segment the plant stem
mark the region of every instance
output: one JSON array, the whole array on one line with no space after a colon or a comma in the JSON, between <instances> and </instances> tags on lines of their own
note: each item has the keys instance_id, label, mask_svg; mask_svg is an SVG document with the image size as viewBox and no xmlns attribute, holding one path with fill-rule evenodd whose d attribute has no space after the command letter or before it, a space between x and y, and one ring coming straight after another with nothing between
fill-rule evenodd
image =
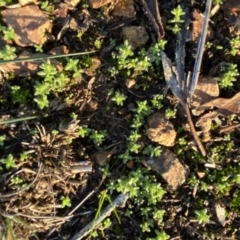
<instances>
[{"instance_id":1,"label":"plant stem","mask_svg":"<svg viewBox=\"0 0 240 240\"><path fill-rule=\"evenodd\" d=\"M186 113L188 122L190 126L191 134L192 134L194 139L197 144L199 149L203 156L206 156L206 151L197 134L193 123L192 120L190 111L187 103L183 104L182 104Z\"/></svg>"}]
</instances>

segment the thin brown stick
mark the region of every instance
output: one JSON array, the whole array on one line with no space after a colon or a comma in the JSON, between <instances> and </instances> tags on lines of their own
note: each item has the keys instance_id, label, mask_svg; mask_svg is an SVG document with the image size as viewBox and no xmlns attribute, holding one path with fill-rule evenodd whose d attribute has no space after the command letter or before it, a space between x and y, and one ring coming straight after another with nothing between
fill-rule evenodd
<instances>
[{"instance_id":1,"label":"thin brown stick","mask_svg":"<svg viewBox=\"0 0 240 240\"><path fill-rule=\"evenodd\" d=\"M186 102L183 106L186 113L188 122L190 127L191 133L192 134L194 139L197 144L200 151L203 156L206 156L206 151L196 132L194 125L192 121L191 114L187 103Z\"/></svg>"},{"instance_id":2,"label":"thin brown stick","mask_svg":"<svg viewBox=\"0 0 240 240\"><path fill-rule=\"evenodd\" d=\"M153 0L154 2L155 7L156 11L155 12L156 17L155 19L154 13L151 12L148 5L145 0L141 0L141 3L143 6L149 19L151 22L155 31L159 38L163 38L165 35L165 33L161 19L157 4L157 0ZM157 18L157 22L156 20Z\"/></svg>"},{"instance_id":3,"label":"thin brown stick","mask_svg":"<svg viewBox=\"0 0 240 240\"><path fill-rule=\"evenodd\" d=\"M70 210L72 211L68 213L68 216L72 216L75 211L82 206L83 203L93 195L96 191L97 190L94 190L90 192L77 206L72 210Z\"/></svg>"},{"instance_id":4,"label":"thin brown stick","mask_svg":"<svg viewBox=\"0 0 240 240\"><path fill-rule=\"evenodd\" d=\"M186 79L184 87L186 95L186 103L182 103L182 105L185 110L187 117L188 122L189 124L191 133L197 145L203 156L206 156L206 152L196 132L195 127L192 121L191 113L190 112L189 105L191 105L189 101L188 103L189 97L189 86L191 74L192 73L188 72L187 79Z\"/></svg>"},{"instance_id":5,"label":"thin brown stick","mask_svg":"<svg viewBox=\"0 0 240 240\"><path fill-rule=\"evenodd\" d=\"M165 33L161 17L158 6L158 2L159 1L155 0L155 4L156 8L155 7L156 11L156 14L158 25L160 29L161 34L161 38L163 38L165 35Z\"/></svg>"},{"instance_id":6,"label":"thin brown stick","mask_svg":"<svg viewBox=\"0 0 240 240\"><path fill-rule=\"evenodd\" d=\"M230 131L236 128L240 127L240 124L236 124L234 125L221 128L219 132L220 134L226 132Z\"/></svg>"}]
</instances>

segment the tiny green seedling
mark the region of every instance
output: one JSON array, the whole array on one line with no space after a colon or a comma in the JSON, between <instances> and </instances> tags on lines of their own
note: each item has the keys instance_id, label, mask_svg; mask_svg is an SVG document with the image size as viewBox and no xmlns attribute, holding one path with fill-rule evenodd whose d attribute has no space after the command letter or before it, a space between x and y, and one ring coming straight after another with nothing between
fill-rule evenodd
<instances>
[{"instance_id":1,"label":"tiny green seedling","mask_svg":"<svg viewBox=\"0 0 240 240\"><path fill-rule=\"evenodd\" d=\"M223 0L213 0L213 3L214 5L221 4L219 5L223 4Z\"/></svg>"},{"instance_id":2,"label":"tiny green seedling","mask_svg":"<svg viewBox=\"0 0 240 240\"><path fill-rule=\"evenodd\" d=\"M9 40L14 40L15 39L15 35L14 30L12 27L8 27L7 29L3 31L4 37L3 36L4 40L8 41Z\"/></svg>"},{"instance_id":3,"label":"tiny green seedling","mask_svg":"<svg viewBox=\"0 0 240 240\"><path fill-rule=\"evenodd\" d=\"M163 96L164 95L157 94L159 95L155 95L151 101L151 102L153 106L154 107L159 110L163 107L163 102L162 104Z\"/></svg>"},{"instance_id":4,"label":"tiny green seedling","mask_svg":"<svg viewBox=\"0 0 240 240\"><path fill-rule=\"evenodd\" d=\"M34 45L36 52L43 52L42 45Z\"/></svg>"},{"instance_id":5,"label":"tiny green seedling","mask_svg":"<svg viewBox=\"0 0 240 240\"><path fill-rule=\"evenodd\" d=\"M207 212L207 209L204 209L200 210L196 210L195 212L197 220L199 224L204 225L208 223L209 223L210 219L210 218Z\"/></svg>"},{"instance_id":6,"label":"tiny green seedling","mask_svg":"<svg viewBox=\"0 0 240 240\"><path fill-rule=\"evenodd\" d=\"M139 153L140 147L141 149L141 145L139 143L135 142L129 142L129 151L133 153L137 153L135 154Z\"/></svg>"},{"instance_id":7,"label":"tiny green seedling","mask_svg":"<svg viewBox=\"0 0 240 240\"><path fill-rule=\"evenodd\" d=\"M12 154L10 154L5 158L0 160L1 163L4 164L7 169L13 168L16 167L15 159L14 158Z\"/></svg>"},{"instance_id":8,"label":"tiny green seedling","mask_svg":"<svg viewBox=\"0 0 240 240\"><path fill-rule=\"evenodd\" d=\"M130 152L135 153L139 153L139 148L140 150L141 146L138 142L139 138L140 140L141 135L135 130L134 131L133 130L128 138L128 148Z\"/></svg>"},{"instance_id":9,"label":"tiny green seedling","mask_svg":"<svg viewBox=\"0 0 240 240\"><path fill-rule=\"evenodd\" d=\"M150 108L148 104L147 100L143 100L145 101L138 101L137 104L138 106L136 112L142 117L149 116L153 111L154 110Z\"/></svg>"},{"instance_id":10,"label":"tiny green seedling","mask_svg":"<svg viewBox=\"0 0 240 240\"><path fill-rule=\"evenodd\" d=\"M223 48L223 46L219 45L217 45L216 48L216 50L222 50Z\"/></svg>"},{"instance_id":11,"label":"tiny green seedling","mask_svg":"<svg viewBox=\"0 0 240 240\"><path fill-rule=\"evenodd\" d=\"M137 142L141 136L135 129L134 132L133 130L128 138L128 141L131 142Z\"/></svg>"},{"instance_id":12,"label":"tiny green seedling","mask_svg":"<svg viewBox=\"0 0 240 240\"><path fill-rule=\"evenodd\" d=\"M49 101L47 97L47 95L37 95L34 99L34 100L37 104L40 109L42 109L49 106ZM37 86L36 88L38 88Z\"/></svg>"},{"instance_id":13,"label":"tiny green seedling","mask_svg":"<svg viewBox=\"0 0 240 240\"><path fill-rule=\"evenodd\" d=\"M236 77L239 76L237 65L238 64L227 64L227 65L222 67L220 70L220 77L216 79L219 81L219 87L223 89L226 88L232 88L233 86L233 82L237 81Z\"/></svg>"},{"instance_id":14,"label":"tiny green seedling","mask_svg":"<svg viewBox=\"0 0 240 240\"><path fill-rule=\"evenodd\" d=\"M124 153L119 156L120 158L121 159L122 159L124 163L128 162L131 158L130 154L130 150L128 148L128 150L124 152Z\"/></svg>"},{"instance_id":15,"label":"tiny green seedling","mask_svg":"<svg viewBox=\"0 0 240 240\"><path fill-rule=\"evenodd\" d=\"M75 72L78 71L79 67L78 68L79 60L77 59L69 59L68 57L67 62L68 60L67 64L64 69L67 71Z\"/></svg>"},{"instance_id":16,"label":"tiny green seedling","mask_svg":"<svg viewBox=\"0 0 240 240\"><path fill-rule=\"evenodd\" d=\"M4 40L8 41L9 40L14 40L15 38L15 36L14 29L11 27L0 26L0 31L3 32L4 37L3 35Z\"/></svg>"},{"instance_id":17,"label":"tiny green seedling","mask_svg":"<svg viewBox=\"0 0 240 240\"><path fill-rule=\"evenodd\" d=\"M99 38L97 38L94 43L94 46L98 49L100 49L102 44L102 40Z\"/></svg>"},{"instance_id":18,"label":"tiny green seedling","mask_svg":"<svg viewBox=\"0 0 240 240\"><path fill-rule=\"evenodd\" d=\"M234 56L240 51L240 36L238 36L236 37L231 39L230 42L231 47L230 54Z\"/></svg>"},{"instance_id":19,"label":"tiny green seedling","mask_svg":"<svg viewBox=\"0 0 240 240\"><path fill-rule=\"evenodd\" d=\"M114 96L112 97L112 101L117 102L115 103L119 106L123 106L124 101L126 100L126 96L123 94L122 94L118 91L116 91Z\"/></svg>"},{"instance_id":20,"label":"tiny green seedling","mask_svg":"<svg viewBox=\"0 0 240 240\"><path fill-rule=\"evenodd\" d=\"M163 51L167 42L168 41L164 40L160 39L159 41L158 39L158 43L157 41L154 46L150 47L149 52L148 50L147 55L150 60L150 62L154 63L158 66L160 65L161 61L161 51Z\"/></svg>"},{"instance_id":21,"label":"tiny green seedling","mask_svg":"<svg viewBox=\"0 0 240 240\"><path fill-rule=\"evenodd\" d=\"M3 7L9 5L7 4L12 4L12 0L0 0L0 7Z\"/></svg>"},{"instance_id":22,"label":"tiny green seedling","mask_svg":"<svg viewBox=\"0 0 240 240\"><path fill-rule=\"evenodd\" d=\"M73 111L70 115L72 119L76 120L78 117L79 116L75 113Z\"/></svg>"},{"instance_id":23,"label":"tiny green seedling","mask_svg":"<svg viewBox=\"0 0 240 240\"><path fill-rule=\"evenodd\" d=\"M41 1L41 9L45 11L47 11L49 6L49 1Z\"/></svg>"},{"instance_id":24,"label":"tiny green seedling","mask_svg":"<svg viewBox=\"0 0 240 240\"><path fill-rule=\"evenodd\" d=\"M178 139L179 145L183 146L187 145L187 140L184 138L180 138Z\"/></svg>"},{"instance_id":25,"label":"tiny green seedling","mask_svg":"<svg viewBox=\"0 0 240 240\"><path fill-rule=\"evenodd\" d=\"M180 25L185 21L182 18L185 14L183 10L179 4L176 8L171 11L171 12L174 16L174 18L173 19L169 21L169 23L173 23L175 25L170 29L176 34L181 30Z\"/></svg>"},{"instance_id":26,"label":"tiny green seedling","mask_svg":"<svg viewBox=\"0 0 240 240\"><path fill-rule=\"evenodd\" d=\"M30 95L29 90L25 89L21 89L21 87L16 85L12 85L14 86L11 86L11 91L12 99L13 103L26 104L27 100Z\"/></svg>"},{"instance_id":27,"label":"tiny green seedling","mask_svg":"<svg viewBox=\"0 0 240 240\"><path fill-rule=\"evenodd\" d=\"M143 153L151 157L157 157L161 156L162 150L163 149L159 146L156 147L151 145L148 145L143 151Z\"/></svg>"},{"instance_id":28,"label":"tiny green seedling","mask_svg":"<svg viewBox=\"0 0 240 240\"><path fill-rule=\"evenodd\" d=\"M59 131L55 129L53 130L52 131L53 136L57 136L59 133Z\"/></svg>"},{"instance_id":29,"label":"tiny green seedling","mask_svg":"<svg viewBox=\"0 0 240 240\"><path fill-rule=\"evenodd\" d=\"M28 155L28 153L24 151L24 153L23 151L20 155L20 161L22 162L26 160Z\"/></svg>"},{"instance_id":30,"label":"tiny green seedling","mask_svg":"<svg viewBox=\"0 0 240 240\"><path fill-rule=\"evenodd\" d=\"M134 54L132 50L132 48L130 44L129 44L127 40L125 40L124 43L119 49L120 56L118 57L119 61L121 59L123 60L130 56L133 56Z\"/></svg>"},{"instance_id":31,"label":"tiny green seedling","mask_svg":"<svg viewBox=\"0 0 240 240\"><path fill-rule=\"evenodd\" d=\"M6 135L1 135L0 138L0 147L3 147L4 146L4 142L6 139Z\"/></svg>"},{"instance_id":32,"label":"tiny green seedling","mask_svg":"<svg viewBox=\"0 0 240 240\"><path fill-rule=\"evenodd\" d=\"M206 49L210 49L212 47L213 43L211 42L206 42L205 47Z\"/></svg>"},{"instance_id":33,"label":"tiny green seedling","mask_svg":"<svg viewBox=\"0 0 240 240\"><path fill-rule=\"evenodd\" d=\"M89 135L91 131L90 127L89 129L85 124L84 126L80 126L79 129L78 133L80 137L85 138L83 137L89 136Z\"/></svg>"},{"instance_id":34,"label":"tiny green seedling","mask_svg":"<svg viewBox=\"0 0 240 240\"><path fill-rule=\"evenodd\" d=\"M16 53L15 55L16 49L15 47L12 47L8 45L7 45L1 49L0 52L0 59L5 60L11 60L17 57Z\"/></svg>"},{"instance_id":35,"label":"tiny green seedling","mask_svg":"<svg viewBox=\"0 0 240 240\"><path fill-rule=\"evenodd\" d=\"M106 131L104 130L102 131L92 130L90 134L90 139L92 139L95 145L98 146L105 140L106 135Z\"/></svg>"},{"instance_id":36,"label":"tiny green seedling","mask_svg":"<svg viewBox=\"0 0 240 240\"><path fill-rule=\"evenodd\" d=\"M53 66L49 60L46 61L46 62L41 65L40 64L40 69L42 69L42 70L38 72L38 75L46 78L46 80L51 80L58 72L56 68L56 67Z\"/></svg>"},{"instance_id":37,"label":"tiny green seedling","mask_svg":"<svg viewBox=\"0 0 240 240\"><path fill-rule=\"evenodd\" d=\"M176 114L177 110L175 109L171 110L173 109L168 108L167 110L166 108L165 115L167 119L175 119L176 118Z\"/></svg>"},{"instance_id":38,"label":"tiny green seedling","mask_svg":"<svg viewBox=\"0 0 240 240\"><path fill-rule=\"evenodd\" d=\"M156 238L154 239L161 240L166 240L170 239L170 237L166 232L162 231L160 231L160 232L156 230L155 232L156 234Z\"/></svg>"},{"instance_id":39,"label":"tiny green seedling","mask_svg":"<svg viewBox=\"0 0 240 240\"><path fill-rule=\"evenodd\" d=\"M15 177L11 179L11 183L18 185L18 184L23 183L23 179L18 176L15 176Z\"/></svg>"},{"instance_id":40,"label":"tiny green seedling","mask_svg":"<svg viewBox=\"0 0 240 240\"><path fill-rule=\"evenodd\" d=\"M66 140L68 145L70 145L72 143L73 139L72 137L68 137Z\"/></svg>"},{"instance_id":41,"label":"tiny green seedling","mask_svg":"<svg viewBox=\"0 0 240 240\"><path fill-rule=\"evenodd\" d=\"M103 228L109 228L110 227L112 223L110 219L111 218L106 218L103 222Z\"/></svg>"},{"instance_id":42,"label":"tiny green seedling","mask_svg":"<svg viewBox=\"0 0 240 240\"><path fill-rule=\"evenodd\" d=\"M71 201L69 197L67 196L61 196L60 201L61 199L61 204L62 208L66 207L70 207L71 205Z\"/></svg>"}]
</instances>

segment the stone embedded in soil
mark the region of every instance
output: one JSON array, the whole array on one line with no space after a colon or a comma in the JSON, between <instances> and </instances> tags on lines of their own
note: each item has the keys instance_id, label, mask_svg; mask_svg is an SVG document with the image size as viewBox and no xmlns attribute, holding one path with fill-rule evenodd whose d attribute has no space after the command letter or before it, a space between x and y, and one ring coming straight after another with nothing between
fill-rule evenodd
<instances>
[{"instance_id":1,"label":"stone embedded in soil","mask_svg":"<svg viewBox=\"0 0 240 240\"><path fill-rule=\"evenodd\" d=\"M239 101L240 103L240 92L238 92L231 98L217 98L199 106L198 110L207 110L212 109L215 107L219 109L212 111L218 113L218 115L225 116L229 116L232 114L240 114Z\"/></svg>"},{"instance_id":2,"label":"stone embedded in soil","mask_svg":"<svg viewBox=\"0 0 240 240\"><path fill-rule=\"evenodd\" d=\"M222 206L224 205L217 202L215 204L215 209L218 220L224 228L226 222L225 219L226 221L226 211L224 206Z\"/></svg>"},{"instance_id":3,"label":"stone embedded in soil","mask_svg":"<svg viewBox=\"0 0 240 240\"><path fill-rule=\"evenodd\" d=\"M97 110L98 106L98 101L97 101L93 99L91 99L91 100L87 102L86 107L86 111L90 112L91 113L95 112Z\"/></svg>"},{"instance_id":4,"label":"stone embedded in soil","mask_svg":"<svg viewBox=\"0 0 240 240\"><path fill-rule=\"evenodd\" d=\"M38 0L18 0L18 1L21 6L25 6L27 5L34 4L36 5L40 2Z\"/></svg>"},{"instance_id":5,"label":"stone embedded in soil","mask_svg":"<svg viewBox=\"0 0 240 240\"><path fill-rule=\"evenodd\" d=\"M166 119L163 113L157 112L156 112L148 118L147 123L148 124L147 135L153 142L156 142L164 146L173 146L175 141L176 136L176 132L173 125L172 125L170 121Z\"/></svg>"},{"instance_id":6,"label":"stone embedded in soil","mask_svg":"<svg viewBox=\"0 0 240 240\"><path fill-rule=\"evenodd\" d=\"M142 160L142 162L145 166L150 168L151 170L155 171L163 177L163 178L168 184L172 189L176 189L185 182L187 177L189 173L189 168L181 163L173 152L164 147L162 148L163 150L161 156L157 157L148 158L144 157Z\"/></svg>"},{"instance_id":7,"label":"stone embedded in soil","mask_svg":"<svg viewBox=\"0 0 240 240\"><path fill-rule=\"evenodd\" d=\"M126 82L126 87L130 89L131 88L136 84L136 80L134 79L127 79Z\"/></svg>"},{"instance_id":8,"label":"stone embedded in soil","mask_svg":"<svg viewBox=\"0 0 240 240\"><path fill-rule=\"evenodd\" d=\"M15 38L14 40L17 45L23 47L27 46L42 45L47 41L47 32L51 32L52 26L51 22L48 18L47 14L40 10L38 6L34 5L27 6L13 9L6 9L1 12L2 18L3 20L8 26L13 28L15 33Z\"/></svg>"},{"instance_id":9,"label":"stone embedded in soil","mask_svg":"<svg viewBox=\"0 0 240 240\"><path fill-rule=\"evenodd\" d=\"M56 9L54 10L54 14L59 18L63 20L64 23L66 16L67 18L68 12L68 5L65 3L61 3L57 5L56 4ZM57 20L58 24L60 22L58 18L58 22Z\"/></svg>"},{"instance_id":10,"label":"stone embedded in soil","mask_svg":"<svg viewBox=\"0 0 240 240\"><path fill-rule=\"evenodd\" d=\"M216 79L212 77L199 77L198 83L194 92L193 97L193 101L191 104L192 108L196 108L205 103L209 102L209 101L214 99L219 96L219 87L218 83ZM193 114L197 116L201 114L204 111L197 111L197 109L193 109L192 112Z\"/></svg>"},{"instance_id":11,"label":"stone embedded in soil","mask_svg":"<svg viewBox=\"0 0 240 240\"><path fill-rule=\"evenodd\" d=\"M111 10L111 15L117 17L122 17L130 19L134 19L136 14L133 3L133 0L118 0L115 6L114 5L112 12Z\"/></svg>"},{"instance_id":12,"label":"stone embedded in soil","mask_svg":"<svg viewBox=\"0 0 240 240\"><path fill-rule=\"evenodd\" d=\"M96 9L101 7L107 4L112 2L112 0L89 0L89 4L91 7Z\"/></svg>"},{"instance_id":13,"label":"stone embedded in soil","mask_svg":"<svg viewBox=\"0 0 240 240\"><path fill-rule=\"evenodd\" d=\"M1 65L0 66L0 71L6 74L7 73L13 73L17 76L26 76L29 74L33 74L37 73L40 69L40 65L45 61L41 60L36 60L34 61L30 61L14 63L9 63ZM25 51L24 51L17 57L21 59L33 57L42 57L46 56L47 57L49 55L43 54L33 54L29 52ZM63 68L61 63L54 59L51 59L50 61L52 65L54 65L58 71L62 71Z\"/></svg>"},{"instance_id":14,"label":"stone embedded in soil","mask_svg":"<svg viewBox=\"0 0 240 240\"><path fill-rule=\"evenodd\" d=\"M133 50L138 47L145 45L149 38L148 34L145 29L144 27L140 26L132 26L128 27L123 27L122 31L123 39L128 41L131 46Z\"/></svg>"},{"instance_id":15,"label":"stone embedded in soil","mask_svg":"<svg viewBox=\"0 0 240 240\"><path fill-rule=\"evenodd\" d=\"M198 171L197 174L200 179L204 178L206 174L207 173L203 172Z\"/></svg>"},{"instance_id":16,"label":"stone embedded in soil","mask_svg":"<svg viewBox=\"0 0 240 240\"><path fill-rule=\"evenodd\" d=\"M204 133L205 133L209 132L211 128L211 124L213 120L216 122L221 121L217 119L219 118L217 117L222 116L227 117L233 114L239 115L240 113L239 103L240 101L240 91L233 96L233 97L228 99L222 98L217 98L206 103L198 107L197 110L212 110L212 111L205 114L200 117L196 123L196 126L201 128ZM213 110L211 109L216 108L218 109Z\"/></svg>"},{"instance_id":17,"label":"stone embedded in soil","mask_svg":"<svg viewBox=\"0 0 240 240\"><path fill-rule=\"evenodd\" d=\"M64 45L60 45L58 46L57 46L51 49L48 53L52 55L66 54L69 53L69 49Z\"/></svg>"},{"instance_id":18,"label":"stone embedded in soil","mask_svg":"<svg viewBox=\"0 0 240 240\"><path fill-rule=\"evenodd\" d=\"M65 3L71 7L75 7L79 4L81 0L64 0Z\"/></svg>"},{"instance_id":19,"label":"stone embedded in soil","mask_svg":"<svg viewBox=\"0 0 240 240\"><path fill-rule=\"evenodd\" d=\"M201 35L203 23L204 21L204 16L196 9L194 9L192 13L193 17L196 20L192 21L192 40L197 43ZM207 37L206 35L207 41L213 39L214 35L213 29L212 29L210 25L208 26Z\"/></svg>"},{"instance_id":20,"label":"stone embedded in soil","mask_svg":"<svg viewBox=\"0 0 240 240\"><path fill-rule=\"evenodd\" d=\"M113 153L113 150L108 150L110 151L102 151L95 154L92 158L93 162L99 166L101 167L104 166L109 163L110 160Z\"/></svg>"}]
</instances>

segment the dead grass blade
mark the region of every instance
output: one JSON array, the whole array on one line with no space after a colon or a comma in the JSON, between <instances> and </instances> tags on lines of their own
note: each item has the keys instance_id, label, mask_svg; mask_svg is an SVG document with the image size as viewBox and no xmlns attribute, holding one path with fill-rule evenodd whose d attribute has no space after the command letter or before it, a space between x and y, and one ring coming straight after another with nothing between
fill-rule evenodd
<instances>
[{"instance_id":1,"label":"dead grass blade","mask_svg":"<svg viewBox=\"0 0 240 240\"><path fill-rule=\"evenodd\" d=\"M206 5L204 17L204 21L202 29L202 33L198 44L198 48L195 63L193 73L191 81L191 85L189 94L190 96L190 101L192 98L192 96L197 85L198 80L200 72L201 65L202 63L203 51L206 39L207 32L208 28L208 24L211 10L212 0L207 0Z\"/></svg>"},{"instance_id":2,"label":"dead grass blade","mask_svg":"<svg viewBox=\"0 0 240 240\"><path fill-rule=\"evenodd\" d=\"M7 239L12 240L16 240L14 232L10 219L7 218L6 220L7 232Z\"/></svg>"},{"instance_id":3,"label":"dead grass blade","mask_svg":"<svg viewBox=\"0 0 240 240\"><path fill-rule=\"evenodd\" d=\"M180 87L176 77L172 69L172 65L171 61L163 51L162 50L161 55L162 63L164 71L165 80L168 86L176 97L180 100L182 104L185 104L186 102L186 95L185 93Z\"/></svg>"},{"instance_id":4,"label":"dead grass blade","mask_svg":"<svg viewBox=\"0 0 240 240\"><path fill-rule=\"evenodd\" d=\"M157 0L141 0L141 4L142 4L145 10L148 17L152 24L155 31L159 38L163 38L165 36L165 32L163 26L160 14L158 7Z\"/></svg>"},{"instance_id":5,"label":"dead grass blade","mask_svg":"<svg viewBox=\"0 0 240 240\"><path fill-rule=\"evenodd\" d=\"M24 117L12 119L4 120L5 121L0 121L0 125L6 124L10 124L18 122L30 120L38 118L40 116L27 116L29 117Z\"/></svg>"},{"instance_id":6,"label":"dead grass blade","mask_svg":"<svg viewBox=\"0 0 240 240\"><path fill-rule=\"evenodd\" d=\"M38 236L36 235L34 229L29 226L26 222L19 218L15 217L12 218L14 222L15 221L16 223L20 223L22 225L32 233L35 238L35 239L39 240Z\"/></svg>"},{"instance_id":7,"label":"dead grass blade","mask_svg":"<svg viewBox=\"0 0 240 240\"><path fill-rule=\"evenodd\" d=\"M4 60L0 61L0 65L3 65L9 63L18 63L30 61L39 60L45 60L59 58L75 56L84 55L96 52L97 51L89 51L87 52L76 53L62 54L55 55L43 56L36 57L24 58L20 58L9 60Z\"/></svg>"}]
</instances>

